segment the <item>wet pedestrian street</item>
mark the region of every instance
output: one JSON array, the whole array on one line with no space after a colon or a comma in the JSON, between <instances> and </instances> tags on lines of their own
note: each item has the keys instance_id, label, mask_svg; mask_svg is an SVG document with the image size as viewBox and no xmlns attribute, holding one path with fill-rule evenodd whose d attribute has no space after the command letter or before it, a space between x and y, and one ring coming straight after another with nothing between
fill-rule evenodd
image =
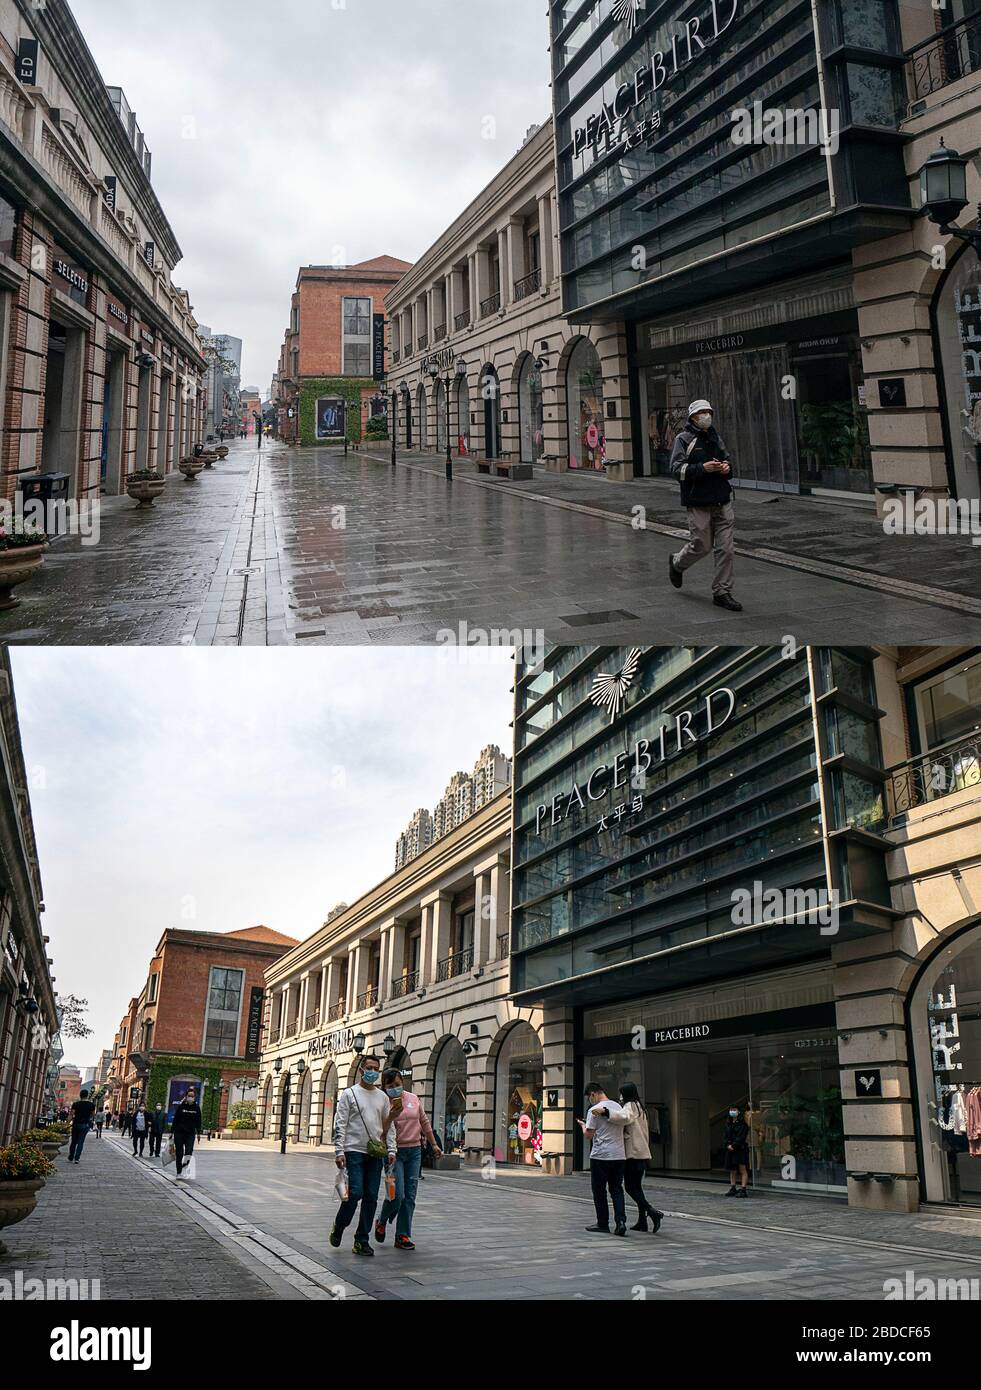
<instances>
[{"instance_id":1,"label":"wet pedestrian street","mask_svg":"<svg viewBox=\"0 0 981 1390\"><path fill-rule=\"evenodd\" d=\"M816 643L840 640L906 643L981 640L981 617L930 596L871 591L837 578L746 557L737 562L737 597L746 605L743 615L728 615L710 602L711 563L692 570L680 595L667 584L667 557L680 541L662 530L639 531L608 516L478 478L471 461L457 461L455 481L449 485L433 462L402 460L394 471L384 455L268 446L259 452L252 442L235 442L228 459L189 484L177 475L151 510L141 510L126 496L103 503L100 543L86 549L76 537L54 542L41 572L18 592L22 604L0 617L0 640L16 643L241 645L467 642L571 642L776 642L791 633Z\"/></svg>"}]
</instances>

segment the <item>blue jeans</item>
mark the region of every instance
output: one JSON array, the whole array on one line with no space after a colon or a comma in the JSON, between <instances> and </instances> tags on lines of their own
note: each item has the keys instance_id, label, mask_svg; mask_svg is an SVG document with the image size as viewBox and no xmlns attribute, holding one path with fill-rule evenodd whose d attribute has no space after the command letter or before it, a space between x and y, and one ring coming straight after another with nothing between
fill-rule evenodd
<instances>
[{"instance_id":1,"label":"blue jeans","mask_svg":"<svg viewBox=\"0 0 981 1390\"><path fill-rule=\"evenodd\" d=\"M339 1235L349 1226L360 1203L361 1209L355 1237L359 1241L368 1241L377 1205L378 1195L384 1164L383 1158L374 1158L359 1152L345 1152L349 1189L348 1199L340 1204L334 1225Z\"/></svg>"},{"instance_id":2,"label":"blue jeans","mask_svg":"<svg viewBox=\"0 0 981 1390\"><path fill-rule=\"evenodd\" d=\"M91 1127L88 1123L80 1125L72 1126L68 1157L69 1162L80 1159L86 1136Z\"/></svg>"},{"instance_id":3,"label":"blue jeans","mask_svg":"<svg viewBox=\"0 0 981 1390\"><path fill-rule=\"evenodd\" d=\"M395 1200L385 1199L379 1220L387 1224L397 1216L396 1235L410 1238L422 1160L422 1151L419 1145L398 1148L395 1173L397 1190Z\"/></svg>"}]
</instances>

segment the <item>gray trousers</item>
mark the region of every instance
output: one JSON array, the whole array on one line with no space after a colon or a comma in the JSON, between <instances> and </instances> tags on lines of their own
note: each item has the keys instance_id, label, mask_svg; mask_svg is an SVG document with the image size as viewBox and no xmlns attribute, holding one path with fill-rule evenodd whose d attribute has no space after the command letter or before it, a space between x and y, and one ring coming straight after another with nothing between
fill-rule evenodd
<instances>
[{"instance_id":1,"label":"gray trousers","mask_svg":"<svg viewBox=\"0 0 981 1390\"><path fill-rule=\"evenodd\" d=\"M707 507L688 507L689 543L673 558L675 567L680 571L687 570L714 550L715 568L712 589L714 595L726 595L732 592L734 577L734 508L732 503Z\"/></svg>"}]
</instances>

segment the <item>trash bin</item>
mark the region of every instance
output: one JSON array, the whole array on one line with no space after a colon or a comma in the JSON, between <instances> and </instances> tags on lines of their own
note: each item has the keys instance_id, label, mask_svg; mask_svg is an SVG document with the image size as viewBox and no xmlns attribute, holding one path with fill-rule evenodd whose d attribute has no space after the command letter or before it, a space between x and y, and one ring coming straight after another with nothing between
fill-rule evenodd
<instances>
[{"instance_id":1,"label":"trash bin","mask_svg":"<svg viewBox=\"0 0 981 1390\"><path fill-rule=\"evenodd\" d=\"M68 474L50 472L25 477L20 482L23 506L25 510L31 502L39 501L45 506L45 519L44 528L49 535L67 534L67 517L66 510L62 508L52 508L47 505L52 502L67 502L68 498L70 478Z\"/></svg>"}]
</instances>

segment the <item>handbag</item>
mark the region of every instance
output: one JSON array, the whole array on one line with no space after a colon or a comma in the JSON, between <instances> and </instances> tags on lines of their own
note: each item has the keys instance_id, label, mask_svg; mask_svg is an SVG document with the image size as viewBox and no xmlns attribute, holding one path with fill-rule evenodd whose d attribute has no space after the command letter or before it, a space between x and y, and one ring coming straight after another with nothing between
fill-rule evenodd
<instances>
[{"instance_id":1,"label":"handbag","mask_svg":"<svg viewBox=\"0 0 981 1390\"><path fill-rule=\"evenodd\" d=\"M185 1160L180 1177L193 1181L196 1179L196 1156L193 1154Z\"/></svg>"},{"instance_id":2,"label":"handbag","mask_svg":"<svg viewBox=\"0 0 981 1390\"><path fill-rule=\"evenodd\" d=\"M173 1142L170 1142L161 1154L162 1162L165 1166L174 1163L176 1159L176 1151Z\"/></svg>"},{"instance_id":3,"label":"handbag","mask_svg":"<svg viewBox=\"0 0 981 1390\"><path fill-rule=\"evenodd\" d=\"M352 1094L367 1135L367 1157L386 1159L388 1155L388 1147L385 1141L374 1139L370 1134L353 1087Z\"/></svg>"}]
</instances>

